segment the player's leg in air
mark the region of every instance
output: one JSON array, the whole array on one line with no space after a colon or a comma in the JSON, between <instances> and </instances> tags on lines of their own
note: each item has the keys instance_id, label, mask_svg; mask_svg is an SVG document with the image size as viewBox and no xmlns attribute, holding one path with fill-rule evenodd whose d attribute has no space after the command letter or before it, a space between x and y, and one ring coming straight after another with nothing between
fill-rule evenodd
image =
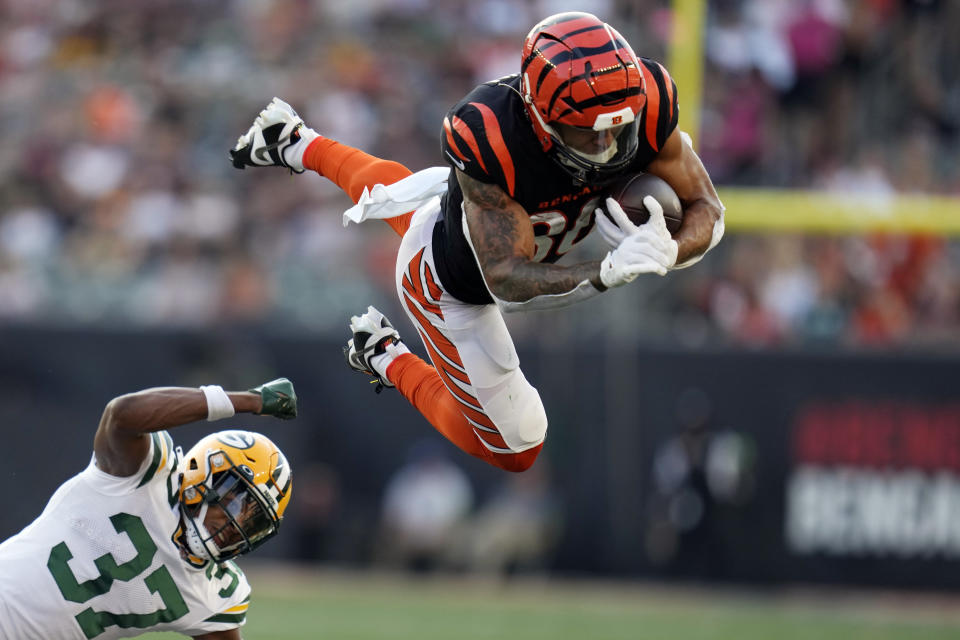
<instances>
[{"instance_id":1,"label":"player's leg in air","mask_svg":"<svg viewBox=\"0 0 960 640\"><path fill-rule=\"evenodd\" d=\"M416 210L384 220L403 238L397 261L397 287L399 298L418 332L434 366L411 354L387 319L373 307L350 320L353 336L345 350L350 367L375 377L379 386L396 387L443 436L467 453L508 471L523 471L534 463L546 435L547 417L537 390L524 378L511 337L496 305L466 305L445 292L436 276L432 256L432 230L440 210L436 197ZM291 107L275 97L231 152L234 166L283 166L297 173L313 170L334 182L356 202L377 184L390 185L412 174L400 163L384 160L326 138L309 129Z\"/></svg>"},{"instance_id":2,"label":"player's leg in air","mask_svg":"<svg viewBox=\"0 0 960 640\"><path fill-rule=\"evenodd\" d=\"M365 188L371 189L378 184L390 185L410 175L412 171L400 163L371 156L360 150L324 137L309 128L290 105L275 97L260 114L246 134L240 137L236 146L230 153L234 167L241 169L247 166L278 166L287 168L296 173L302 173L306 170L314 171L336 183L356 204ZM409 225L412 212L406 215L385 220L401 237Z\"/></svg>"},{"instance_id":3,"label":"player's leg in air","mask_svg":"<svg viewBox=\"0 0 960 640\"><path fill-rule=\"evenodd\" d=\"M445 292L435 275L431 240L439 206L435 203L418 209L400 247L396 274L398 295L432 362L431 366L408 351L387 319L372 306L362 315L351 318L352 337L345 349L350 367L375 377L379 385L395 387L417 408L438 431L462 450L495 466L511 471L523 471L531 466L542 448L547 428L546 414L537 391L524 377L514 345L497 305L467 305Z\"/></svg>"}]
</instances>

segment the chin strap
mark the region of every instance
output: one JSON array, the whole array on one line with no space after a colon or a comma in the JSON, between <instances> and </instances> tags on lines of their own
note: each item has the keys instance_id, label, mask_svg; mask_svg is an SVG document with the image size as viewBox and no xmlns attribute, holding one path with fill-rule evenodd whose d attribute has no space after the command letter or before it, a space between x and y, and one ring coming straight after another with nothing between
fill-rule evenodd
<instances>
[{"instance_id":1,"label":"chin strap","mask_svg":"<svg viewBox=\"0 0 960 640\"><path fill-rule=\"evenodd\" d=\"M185 528L184 537L185 542L190 553L196 557L204 559L213 559L212 555L203 542L202 536L206 536L209 540L209 533L203 523L208 507L205 502L201 507L199 514L196 518L188 518L188 522Z\"/></svg>"},{"instance_id":2,"label":"chin strap","mask_svg":"<svg viewBox=\"0 0 960 640\"><path fill-rule=\"evenodd\" d=\"M186 529L181 522L172 537L174 544L181 549L187 563L194 567L204 567L210 560L205 557L195 555L191 553L192 549L188 542Z\"/></svg>"}]
</instances>

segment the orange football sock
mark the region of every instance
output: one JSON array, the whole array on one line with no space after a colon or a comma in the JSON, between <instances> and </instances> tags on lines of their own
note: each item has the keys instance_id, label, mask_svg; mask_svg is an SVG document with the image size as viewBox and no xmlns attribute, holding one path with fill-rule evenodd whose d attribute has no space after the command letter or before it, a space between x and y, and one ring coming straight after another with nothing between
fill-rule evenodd
<instances>
[{"instance_id":1,"label":"orange football sock","mask_svg":"<svg viewBox=\"0 0 960 640\"><path fill-rule=\"evenodd\" d=\"M473 428L459 409L459 404L446 388L433 366L411 353L398 356L389 366L386 372L389 379L409 402L414 405L438 432L463 451L492 465L508 471L520 472L530 468L542 448L542 444L522 452L507 454L495 453L486 448L474 433Z\"/></svg>"},{"instance_id":2,"label":"orange football sock","mask_svg":"<svg viewBox=\"0 0 960 640\"><path fill-rule=\"evenodd\" d=\"M365 188L371 189L377 184L389 185L412 174L410 170L400 163L381 159L354 148L324 137L320 136L309 144L303 155L303 164L306 169L313 170L337 184L356 204ZM397 217L385 220L401 237L409 226L412 212Z\"/></svg>"}]
</instances>

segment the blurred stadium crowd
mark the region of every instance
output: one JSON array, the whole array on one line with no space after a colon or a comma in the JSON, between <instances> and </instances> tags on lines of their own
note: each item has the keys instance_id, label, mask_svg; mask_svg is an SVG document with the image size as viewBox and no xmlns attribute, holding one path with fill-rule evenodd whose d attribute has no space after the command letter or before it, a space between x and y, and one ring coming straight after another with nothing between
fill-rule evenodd
<instances>
[{"instance_id":1,"label":"blurred stadium crowd","mask_svg":"<svg viewBox=\"0 0 960 640\"><path fill-rule=\"evenodd\" d=\"M339 332L357 309L392 301L394 236L381 224L343 230L339 215L349 202L333 185L314 176L292 178L279 170L235 172L226 152L272 95L284 97L317 131L417 169L439 164L440 119L448 108L478 82L517 71L521 38L540 17L569 8L592 11L618 27L639 54L666 61L671 16L667 2L648 0L457 0L268 0L217 2L206 0L4 0L0 25L0 315L5 322L171 327L249 324L294 331ZM700 153L717 184L825 188L873 199L913 191L960 195L959 3L931 0L717 0L710 2ZM947 238L908 236L847 237L732 233L702 264L664 279L649 278L612 295L602 320L585 308L558 315L556 323L572 332L658 339L670 336L689 344L951 346L960 328L960 244Z\"/></svg>"}]
</instances>

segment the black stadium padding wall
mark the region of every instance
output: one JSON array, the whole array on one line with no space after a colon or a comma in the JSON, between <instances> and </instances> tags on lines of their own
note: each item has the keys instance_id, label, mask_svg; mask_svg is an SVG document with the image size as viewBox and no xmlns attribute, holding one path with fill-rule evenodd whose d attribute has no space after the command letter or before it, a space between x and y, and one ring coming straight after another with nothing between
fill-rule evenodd
<instances>
[{"instance_id":1,"label":"black stadium padding wall","mask_svg":"<svg viewBox=\"0 0 960 640\"><path fill-rule=\"evenodd\" d=\"M578 347L519 349L527 378L539 388L550 418L549 437L541 458L563 510L563 526L546 568L558 574L670 578L752 583L829 583L883 587L960 588L960 358L788 352L700 351L648 347L592 349ZM246 388L280 375L293 379L300 397L300 418L290 423L249 416L221 423L188 425L171 433L184 450L209 430L235 425L264 431L287 453L295 472L294 502L306 504L318 468L334 479L338 498L332 514L319 524L294 505L278 540L263 547L261 555L364 567L376 554L375 524L383 487L413 444L432 434L432 428L392 389L377 396L363 378L344 368L340 342L235 330L213 333L84 331L6 327L0 335L0 414L6 452L0 478L5 488L0 511L0 540L15 533L37 516L58 484L87 465L101 409L113 396L151 386L219 383L228 388ZM446 451L468 472L480 497L504 479L503 473L450 448Z\"/></svg>"}]
</instances>

